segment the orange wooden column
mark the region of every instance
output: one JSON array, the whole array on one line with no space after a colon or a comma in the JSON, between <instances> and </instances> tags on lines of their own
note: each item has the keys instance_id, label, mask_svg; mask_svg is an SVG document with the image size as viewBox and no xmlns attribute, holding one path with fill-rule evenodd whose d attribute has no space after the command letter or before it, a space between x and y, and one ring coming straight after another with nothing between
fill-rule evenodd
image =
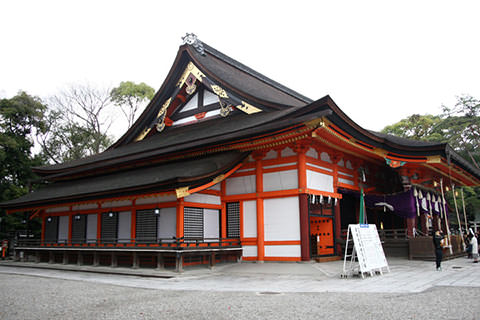
<instances>
[{"instance_id":1,"label":"orange wooden column","mask_svg":"<svg viewBox=\"0 0 480 320\"><path fill-rule=\"evenodd\" d=\"M68 236L67 243L71 243L72 241L72 234L73 230L72 229L73 225L73 221L74 215L71 211L70 214L67 216L69 220L68 223Z\"/></svg>"},{"instance_id":2,"label":"orange wooden column","mask_svg":"<svg viewBox=\"0 0 480 320\"><path fill-rule=\"evenodd\" d=\"M102 213L100 210L97 215L97 241L98 243L101 239L101 235L102 221ZM101 206L102 205L98 204L98 207L101 208Z\"/></svg>"},{"instance_id":3,"label":"orange wooden column","mask_svg":"<svg viewBox=\"0 0 480 320\"><path fill-rule=\"evenodd\" d=\"M257 218L257 261L264 261L265 254L264 241L264 205L263 198L260 197L260 195L263 191L263 175L262 160L265 155L264 152L256 152L252 155L256 161L256 196Z\"/></svg>"},{"instance_id":4,"label":"orange wooden column","mask_svg":"<svg viewBox=\"0 0 480 320\"><path fill-rule=\"evenodd\" d=\"M335 237L336 249L337 255L342 255L341 244L337 241L341 239L341 219L340 200L337 201L335 206L335 200L333 200L334 206L334 215L335 233ZM342 157L342 153L335 153L329 156L332 161L333 166L334 182L333 180L334 188L334 192L338 193L338 163Z\"/></svg>"},{"instance_id":5,"label":"orange wooden column","mask_svg":"<svg viewBox=\"0 0 480 320\"><path fill-rule=\"evenodd\" d=\"M41 234L41 243L43 244L45 240L45 236L46 220L47 218L45 214L42 214L42 218L40 219L42 219Z\"/></svg>"},{"instance_id":6,"label":"orange wooden column","mask_svg":"<svg viewBox=\"0 0 480 320\"><path fill-rule=\"evenodd\" d=\"M226 239L227 237L227 227L226 208L226 203L224 200L224 198L226 194L226 182L224 179L221 183L221 203L222 207L221 212L221 238Z\"/></svg>"},{"instance_id":7,"label":"orange wooden column","mask_svg":"<svg viewBox=\"0 0 480 320\"><path fill-rule=\"evenodd\" d=\"M179 238L183 238L184 236L184 198L181 198L177 200L176 221L176 229L177 227L176 233L176 237Z\"/></svg>"},{"instance_id":8,"label":"orange wooden column","mask_svg":"<svg viewBox=\"0 0 480 320\"><path fill-rule=\"evenodd\" d=\"M133 239L129 242L136 242L136 212L135 208L136 204L136 199L134 199L132 200L131 219L131 239Z\"/></svg>"},{"instance_id":9,"label":"orange wooden column","mask_svg":"<svg viewBox=\"0 0 480 320\"><path fill-rule=\"evenodd\" d=\"M299 200L299 213L300 225L301 259L303 261L310 261L310 246L309 223L309 211L308 194L306 193L307 185L307 174L306 153L309 147L303 144L299 144L294 147L294 151L297 153L298 173L297 171L298 178Z\"/></svg>"}]
</instances>

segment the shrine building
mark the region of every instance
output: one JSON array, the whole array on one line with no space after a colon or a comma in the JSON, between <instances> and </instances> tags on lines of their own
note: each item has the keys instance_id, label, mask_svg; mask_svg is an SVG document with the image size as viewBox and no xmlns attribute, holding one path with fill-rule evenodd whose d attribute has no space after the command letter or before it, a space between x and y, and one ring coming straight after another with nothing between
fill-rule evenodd
<instances>
[{"instance_id":1,"label":"shrine building","mask_svg":"<svg viewBox=\"0 0 480 320\"><path fill-rule=\"evenodd\" d=\"M307 261L320 258L342 256L342 232L350 224L359 222L360 193L365 192L367 222L376 224L378 230L403 230L405 238L429 234L432 230L448 228L448 210L444 200L445 186L475 186L480 184L480 172L461 157L447 144L408 140L364 129L351 120L335 103L330 96L312 100L270 79L203 43L192 34L188 34L180 48L165 81L133 126L106 151L80 160L34 168L43 183L39 189L17 199L0 204L8 213L23 212L42 221L41 238L18 243L16 250L41 262L78 264L174 267L181 271L183 265L241 260L260 261Z\"/></svg>"}]
</instances>

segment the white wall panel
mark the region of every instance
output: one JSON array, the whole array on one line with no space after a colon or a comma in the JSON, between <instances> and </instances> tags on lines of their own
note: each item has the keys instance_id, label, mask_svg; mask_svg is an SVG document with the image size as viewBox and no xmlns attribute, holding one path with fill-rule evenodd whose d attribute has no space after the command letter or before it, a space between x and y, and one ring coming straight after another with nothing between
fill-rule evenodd
<instances>
[{"instance_id":1,"label":"white wall panel","mask_svg":"<svg viewBox=\"0 0 480 320\"><path fill-rule=\"evenodd\" d=\"M265 241L292 240L300 240L299 202L298 197L289 197L287 198L265 199L264 202L264 223Z\"/></svg>"},{"instance_id":2,"label":"white wall panel","mask_svg":"<svg viewBox=\"0 0 480 320\"><path fill-rule=\"evenodd\" d=\"M256 200L252 200L254 201L244 201L243 204L243 237L246 238L257 237L257 217Z\"/></svg>"},{"instance_id":3,"label":"white wall panel","mask_svg":"<svg viewBox=\"0 0 480 320\"><path fill-rule=\"evenodd\" d=\"M354 185L354 182L353 181L342 178L338 178L338 181L341 183L352 185Z\"/></svg>"},{"instance_id":4,"label":"white wall panel","mask_svg":"<svg viewBox=\"0 0 480 320\"><path fill-rule=\"evenodd\" d=\"M207 189L212 190L220 191L221 189L221 183L218 183L214 185L211 187Z\"/></svg>"},{"instance_id":5,"label":"white wall panel","mask_svg":"<svg viewBox=\"0 0 480 320\"><path fill-rule=\"evenodd\" d=\"M291 170L275 172L267 173L263 174L263 185L264 191L274 191L294 189L298 188L298 180L297 169Z\"/></svg>"},{"instance_id":6,"label":"white wall panel","mask_svg":"<svg viewBox=\"0 0 480 320\"><path fill-rule=\"evenodd\" d=\"M211 195L207 194L194 193L184 198L185 202L203 203L210 204L215 204L219 205L221 204L221 200L220 196Z\"/></svg>"},{"instance_id":7,"label":"white wall panel","mask_svg":"<svg viewBox=\"0 0 480 320\"><path fill-rule=\"evenodd\" d=\"M72 211L83 210L95 209L98 208L98 204L94 203L90 203L88 204L76 205L72 206Z\"/></svg>"},{"instance_id":8,"label":"white wall panel","mask_svg":"<svg viewBox=\"0 0 480 320\"><path fill-rule=\"evenodd\" d=\"M257 257L257 246L243 246L243 256L246 257Z\"/></svg>"},{"instance_id":9,"label":"white wall panel","mask_svg":"<svg viewBox=\"0 0 480 320\"><path fill-rule=\"evenodd\" d=\"M86 233L87 243L93 243L96 241L97 235L97 214L88 214L87 217L87 229Z\"/></svg>"},{"instance_id":10,"label":"white wall panel","mask_svg":"<svg viewBox=\"0 0 480 320\"><path fill-rule=\"evenodd\" d=\"M69 207L57 207L53 208L49 208L45 210L46 213L61 212L69 211L70 210Z\"/></svg>"},{"instance_id":11,"label":"white wall panel","mask_svg":"<svg viewBox=\"0 0 480 320\"><path fill-rule=\"evenodd\" d=\"M256 175L250 175L246 176L229 178L226 181L226 194L229 195L245 194L252 193L256 192Z\"/></svg>"},{"instance_id":12,"label":"white wall panel","mask_svg":"<svg viewBox=\"0 0 480 320\"><path fill-rule=\"evenodd\" d=\"M266 245L265 248L265 257L301 257L301 249L300 245Z\"/></svg>"},{"instance_id":13,"label":"white wall panel","mask_svg":"<svg viewBox=\"0 0 480 320\"><path fill-rule=\"evenodd\" d=\"M316 159L318 158L318 154L316 150L312 148L311 148L307 151L306 156L308 156Z\"/></svg>"},{"instance_id":14,"label":"white wall panel","mask_svg":"<svg viewBox=\"0 0 480 320\"><path fill-rule=\"evenodd\" d=\"M157 232L158 238L165 239L171 239L176 237L176 207L170 208L160 208L160 214L158 220L158 230ZM175 240L170 240L173 241Z\"/></svg>"},{"instance_id":15,"label":"white wall panel","mask_svg":"<svg viewBox=\"0 0 480 320\"><path fill-rule=\"evenodd\" d=\"M284 149L281 152L281 157L285 157L294 156L297 154L290 148L288 147Z\"/></svg>"},{"instance_id":16,"label":"white wall panel","mask_svg":"<svg viewBox=\"0 0 480 320\"><path fill-rule=\"evenodd\" d=\"M130 200L120 200L122 201L105 202L101 204L102 208L113 208L117 207L130 206L132 205L132 201Z\"/></svg>"},{"instance_id":17,"label":"white wall panel","mask_svg":"<svg viewBox=\"0 0 480 320\"><path fill-rule=\"evenodd\" d=\"M333 176L308 170L307 171L307 188L322 191L330 192L334 192L333 183Z\"/></svg>"},{"instance_id":18,"label":"white wall panel","mask_svg":"<svg viewBox=\"0 0 480 320\"><path fill-rule=\"evenodd\" d=\"M319 166L315 164L309 163L307 163L307 165L317 168L321 169L326 171L333 172L333 169L325 167Z\"/></svg>"},{"instance_id":19,"label":"white wall panel","mask_svg":"<svg viewBox=\"0 0 480 320\"><path fill-rule=\"evenodd\" d=\"M351 162L349 161L351 160L347 160L346 164L345 165L346 168L354 170L353 169L353 167Z\"/></svg>"},{"instance_id":20,"label":"white wall panel","mask_svg":"<svg viewBox=\"0 0 480 320\"><path fill-rule=\"evenodd\" d=\"M174 194L169 194L167 195L160 196L154 197L137 198L136 203L138 205L149 204L166 202L177 201L176 195Z\"/></svg>"},{"instance_id":21,"label":"white wall panel","mask_svg":"<svg viewBox=\"0 0 480 320\"><path fill-rule=\"evenodd\" d=\"M328 153L326 152L322 152L320 156L320 159L323 161L327 162L332 163L332 162Z\"/></svg>"},{"instance_id":22,"label":"white wall panel","mask_svg":"<svg viewBox=\"0 0 480 320\"><path fill-rule=\"evenodd\" d=\"M118 241L119 243L123 243L130 242L131 234L131 213L130 211L127 211L123 212L119 212L118 215Z\"/></svg>"},{"instance_id":23,"label":"white wall panel","mask_svg":"<svg viewBox=\"0 0 480 320\"><path fill-rule=\"evenodd\" d=\"M69 216L59 216L58 235L58 241L59 243L63 243L67 242L68 238L69 222Z\"/></svg>"},{"instance_id":24,"label":"white wall panel","mask_svg":"<svg viewBox=\"0 0 480 320\"><path fill-rule=\"evenodd\" d=\"M211 238L218 239L220 236L219 212L219 210L205 209L204 209L204 238L206 239ZM205 240L206 242L211 241L217 241L215 240L211 239L209 240Z\"/></svg>"},{"instance_id":25,"label":"white wall panel","mask_svg":"<svg viewBox=\"0 0 480 320\"><path fill-rule=\"evenodd\" d=\"M273 159L277 158L277 151L273 150L270 150L265 156L263 159L264 160Z\"/></svg>"}]
</instances>

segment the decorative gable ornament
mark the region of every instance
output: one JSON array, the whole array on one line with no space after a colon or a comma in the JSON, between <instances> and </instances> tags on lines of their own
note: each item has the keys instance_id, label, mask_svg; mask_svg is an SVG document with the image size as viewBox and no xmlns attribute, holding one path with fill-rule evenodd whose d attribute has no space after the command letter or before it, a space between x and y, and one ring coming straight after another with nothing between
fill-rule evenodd
<instances>
[{"instance_id":1,"label":"decorative gable ornament","mask_svg":"<svg viewBox=\"0 0 480 320\"><path fill-rule=\"evenodd\" d=\"M191 45L198 53L199 53L203 56L205 56L205 54L203 44L198 38L195 34L191 33L187 33L183 38L182 36L183 44Z\"/></svg>"}]
</instances>

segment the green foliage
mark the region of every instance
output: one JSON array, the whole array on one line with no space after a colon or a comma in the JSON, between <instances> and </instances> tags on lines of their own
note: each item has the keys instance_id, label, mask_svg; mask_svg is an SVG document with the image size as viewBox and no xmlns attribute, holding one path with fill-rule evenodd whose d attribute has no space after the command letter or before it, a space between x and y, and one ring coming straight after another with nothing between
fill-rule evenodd
<instances>
[{"instance_id":1,"label":"green foliage","mask_svg":"<svg viewBox=\"0 0 480 320\"><path fill-rule=\"evenodd\" d=\"M418 140L435 141L442 141L442 137L440 133L437 129L438 125L442 122L441 116L426 115L422 115L414 114L405 119L403 119L397 123L386 127L381 131L384 133L391 134L396 136Z\"/></svg>"},{"instance_id":2,"label":"green foliage","mask_svg":"<svg viewBox=\"0 0 480 320\"><path fill-rule=\"evenodd\" d=\"M19 92L16 96L10 99L4 99L0 100L0 160L1 164L0 171L0 201L4 201L16 198L28 193L30 188L34 188L31 182L37 178L30 168L43 164L42 157L33 155L32 151L33 145L33 135L39 134L45 131L45 124L43 115L47 107L37 98L30 96L24 92ZM24 219L23 214L5 216L3 209L0 213L2 220L0 224L0 236L5 236L5 232L25 229L25 224L21 224Z\"/></svg>"},{"instance_id":3,"label":"green foliage","mask_svg":"<svg viewBox=\"0 0 480 320\"><path fill-rule=\"evenodd\" d=\"M112 102L119 107L126 118L128 122L128 127L130 127L134 122L138 112L142 104L149 101L153 98L155 92L153 88L144 83L136 84L130 81L121 82L119 86L113 89L110 93L110 97Z\"/></svg>"}]
</instances>

